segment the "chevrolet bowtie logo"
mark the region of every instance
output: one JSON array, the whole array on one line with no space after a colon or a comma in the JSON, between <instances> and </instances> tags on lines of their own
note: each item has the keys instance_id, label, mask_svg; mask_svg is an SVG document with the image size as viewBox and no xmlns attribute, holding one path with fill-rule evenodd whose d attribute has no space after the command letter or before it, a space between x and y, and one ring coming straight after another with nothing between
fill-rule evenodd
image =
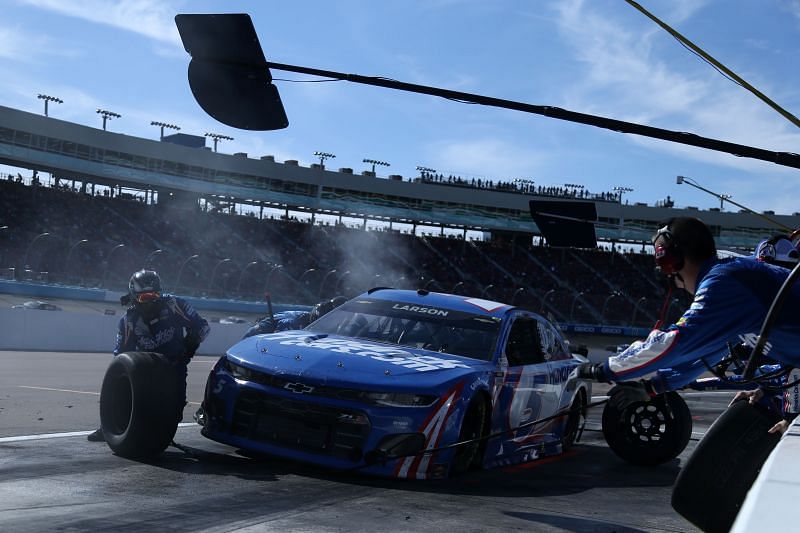
<instances>
[{"instance_id":1,"label":"chevrolet bowtie logo","mask_svg":"<svg viewBox=\"0 0 800 533\"><path fill-rule=\"evenodd\" d=\"M294 393L300 394L309 393L313 391L314 387L306 385L302 383L287 383L284 387L284 389L288 390Z\"/></svg>"}]
</instances>

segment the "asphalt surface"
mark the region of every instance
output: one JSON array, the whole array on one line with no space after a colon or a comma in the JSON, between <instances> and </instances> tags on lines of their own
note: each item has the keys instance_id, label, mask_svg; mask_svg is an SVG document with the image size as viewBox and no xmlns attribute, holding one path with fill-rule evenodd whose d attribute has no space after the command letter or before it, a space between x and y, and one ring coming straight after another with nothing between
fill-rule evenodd
<instances>
[{"instance_id":1,"label":"asphalt surface","mask_svg":"<svg viewBox=\"0 0 800 533\"><path fill-rule=\"evenodd\" d=\"M138 462L115 456L105 444L87 442L85 435L98 426L100 383L111 356L102 354L22 352L0 352L0 531L43 531L294 531L303 532L354 531L546 531L589 532L696 531L669 507L670 493L681 462L688 457L701 435L725 407L731 394L709 393L686 395L694 420L694 437L682 455L671 463L652 468L634 467L617 458L607 447L599 430L600 409L593 409L581 442L565 455L512 468L470 473L453 480L420 482L387 480L327 471L272 458L244 456L232 448L205 439L191 421L214 358L197 356L190 366L187 409L175 439L191 453L171 447L155 462Z\"/></svg>"}]
</instances>

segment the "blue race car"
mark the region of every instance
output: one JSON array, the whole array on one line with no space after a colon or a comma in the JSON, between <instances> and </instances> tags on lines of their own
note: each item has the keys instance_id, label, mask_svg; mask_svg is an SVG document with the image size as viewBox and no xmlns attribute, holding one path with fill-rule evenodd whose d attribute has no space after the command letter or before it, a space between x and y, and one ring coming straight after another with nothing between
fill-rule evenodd
<instances>
[{"instance_id":1,"label":"blue race car","mask_svg":"<svg viewBox=\"0 0 800 533\"><path fill-rule=\"evenodd\" d=\"M420 290L374 289L351 300L303 329L255 336L241 340L227 351L209 374L203 405L197 417L205 437L236 447L338 469L353 469L376 475L418 479L446 477L476 467L510 465L561 452L575 442L591 392L589 383L569 376L583 359L570 354L559 332L546 319L527 310L492 301ZM555 415L550 421L534 425L530 422ZM446 447L470 439L470 444Z\"/></svg>"}]
</instances>

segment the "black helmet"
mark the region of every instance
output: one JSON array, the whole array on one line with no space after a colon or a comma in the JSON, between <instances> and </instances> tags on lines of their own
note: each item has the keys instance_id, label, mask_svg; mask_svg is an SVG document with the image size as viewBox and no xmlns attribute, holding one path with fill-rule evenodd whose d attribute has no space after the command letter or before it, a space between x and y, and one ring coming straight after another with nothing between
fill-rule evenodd
<instances>
[{"instance_id":1,"label":"black helmet","mask_svg":"<svg viewBox=\"0 0 800 533\"><path fill-rule=\"evenodd\" d=\"M324 300L315 305L309 315L309 321L313 322L320 318L334 309L347 301L344 297L338 296L328 300Z\"/></svg>"},{"instance_id":2,"label":"black helmet","mask_svg":"<svg viewBox=\"0 0 800 533\"><path fill-rule=\"evenodd\" d=\"M129 283L129 292L132 304L143 304L155 301L160 299L162 290L160 277L155 271L149 270L141 270L134 273L131 277Z\"/></svg>"}]
</instances>

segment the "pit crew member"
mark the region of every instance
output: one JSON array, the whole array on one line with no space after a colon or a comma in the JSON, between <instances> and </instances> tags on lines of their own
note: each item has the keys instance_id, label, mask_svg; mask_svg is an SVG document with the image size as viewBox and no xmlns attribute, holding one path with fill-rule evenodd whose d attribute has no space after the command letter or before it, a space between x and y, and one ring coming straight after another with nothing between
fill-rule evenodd
<instances>
[{"instance_id":1,"label":"pit crew member","mask_svg":"<svg viewBox=\"0 0 800 533\"><path fill-rule=\"evenodd\" d=\"M699 218L679 217L669 221L654 237L655 261L661 272L670 277L675 285L695 296L692 304L676 323L663 330L655 328L645 340L635 342L621 353L610 357L604 364L584 363L578 370L579 377L618 384L610 391L610 400L621 409L634 402L645 401L658 394L684 387L719 362L727 353L727 345L743 343L754 346L770 305L789 273L787 269L751 258L718 259L711 230ZM787 366L800 366L800 314L795 311L800 298L800 285L795 285L776 321L763 355Z\"/></svg>"},{"instance_id":2,"label":"pit crew member","mask_svg":"<svg viewBox=\"0 0 800 533\"><path fill-rule=\"evenodd\" d=\"M162 354L175 365L175 379L183 401L180 405L178 416L182 417L182 412L186 399L186 388L187 366L201 343L210 332L209 324L183 299L172 295L162 294L161 278L155 271L141 270L134 273L130 279L127 300L130 304L125 314L119 322L114 355L131 351L156 352ZM101 428L88 435L88 440L95 442L105 440Z\"/></svg>"}]
</instances>

